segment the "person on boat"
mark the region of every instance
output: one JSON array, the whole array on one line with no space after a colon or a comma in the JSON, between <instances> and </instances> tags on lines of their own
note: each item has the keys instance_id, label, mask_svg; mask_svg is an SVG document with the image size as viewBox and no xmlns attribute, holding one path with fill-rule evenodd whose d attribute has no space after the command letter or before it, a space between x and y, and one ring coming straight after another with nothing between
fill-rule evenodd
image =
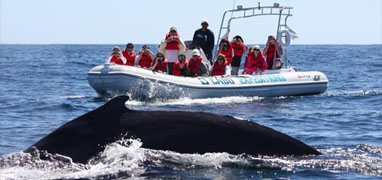
<instances>
[{"instance_id":1,"label":"person on boat","mask_svg":"<svg viewBox=\"0 0 382 180\"><path fill-rule=\"evenodd\" d=\"M233 50L232 52L232 47L230 43L227 38L222 38L219 44L219 49L218 54L222 54L225 55L227 61L227 65L231 66L232 58Z\"/></svg>"},{"instance_id":2,"label":"person on boat","mask_svg":"<svg viewBox=\"0 0 382 180\"><path fill-rule=\"evenodd\" d=\"M122 53L126 60L126 63L123 65L133 66L135 65L136 55L135 51L134 50L134 45L132 43L128 43Z\"/></svg>"},{"instance_id":3,"label":"person on boat","mask_svg":"<svg viewBox=\"0 0 382 180\"><path fill-rule=\"evenodd\" d=\"M166 34L164 42L165 41L166 44L165 47L165 56L168 61L169 70L169 74L171 74L172 67L177 59L179 54L183 53L185 50L185 46L183 41L181 40L176 27L171 27L169 32Z\"/></svg>"},{"instance_id":4,"label":"person on boat","mask_svg":"<svg viewBox=\"0 0 382 180\"><path fill-rule=\"evenodd\" d=\"M277 42L275 37L273 35L269 35L268 38L266 45L266 46L264 49L263 53L266 58L268 67L268 69L279 69L282 67L282 63L281 59L282 51L281 45Z\"/></svg>"},{"instance_id":5,"label":"person on boat","mask_svg":"<svg viewBox=\"0 0 382 180\"><path fill-rule=\"evenodd\" d=\"M247 46L245 45L243 40L241 36L238 35L234 37L230 43L231 46L233 50L233 59L231 64L232 68L231 74L234 75L238 75L238 73L241 63L242 56L244 52L248 50Z\"/></svg>"},{"instance_id":6,"label":"person on boat","mask_svg":"<svg viewBox=\"0 0 382 180\"><path fill-rule=\"evenodd\" d=\"M162 73L166 73L167 71L168 62L163 53L159 52L156 55L155 59L154 57L154 64L151 69L154 71L156 71Z\"/></svg>"},{"instance_id":7,"label":"person on boat","mask_svg":"<svg viewBox=\"0 0 382 180\"><path fill-rule=\"evenodd\" d=\"M265 59L265 58L260 50L260 46L257 45L253 47L251 52L249 52L247 56L248 58L248 59L245 66L246 67L245 74L250 74L250 75L254 73L258 74L262 74L266 71L267 67L267 63Z\"/></svg>"},{"instance_id":8,"label":"person on boat","mask_svg":"<svg viewBox=\"0 0 382 180\"><path fill-rule=\"evenodd\" d=\"M209 29L208 28L209 25L208 20L204 19L201 23L201 28L195 31L193 36L193 40L192 42L193 46L200 47L203 51L205 54L207 58L211 63L212 65L212 51L214 47L214 42L215 40L214 33Z\"/></svg>"},{"instance_id":9,"label":"person on boat","mask_svg":"<svg viewBox=\"0 0 382 180\"><path fill-rule=\"evenodd\" d=\"M179 53L178 58L175 62L172 68L172 75L179 76L188 76L189 74L188 67L187 69L188 65L188 62L185 55L184 54L180 54Z\"/></svg>"},{"instance_id":10,"label":"person on boat","mask_svg":"<svg viewBox=\"0 0 382 180\"><path fill-rule=\"evenodd\" d=\"M200 52L198 49L194 49L192 52L192 56L188 63L189 76L195 77L198 76L208 76L209 73L207 67L202 61L202 55L201 57Z\"/></svg>"},{"instance_id":11,"label":"person on boat","mask_svg":"<svg viewBox=\"0 0 382 180\"><path fill-rule=\"evenodd\" d=\"M231 75L231 70L227 64L226 59L226 58L223 54L219 54L210 71L211 76L221 76L226 77Z\"/></svg>"},{"instance_id":12,"label":"person on boat","mask_svg":"<svg viewBox=\"0 0 382 180\"><path fill-rule=\"evenodd\" d=\"M138 62L138 67L145 68L150 68L152 64L152 60L156 57L155 56L148 45L143 45L141 50L140 50L139 54L137 58Z\"/></svg>"},{"instance_id":13,"label":"person on boat","mask_svg":"<svg viewBox=\"0 0 382 180\"><path fill-rule=\"evenodd\" d=\"M121 65L125 64L126 60L122 55L120 48L117 46L115 46L112 51L111 54L110 58L105 62L108 63L113 63Z\"/></svg>"}]
</instances>

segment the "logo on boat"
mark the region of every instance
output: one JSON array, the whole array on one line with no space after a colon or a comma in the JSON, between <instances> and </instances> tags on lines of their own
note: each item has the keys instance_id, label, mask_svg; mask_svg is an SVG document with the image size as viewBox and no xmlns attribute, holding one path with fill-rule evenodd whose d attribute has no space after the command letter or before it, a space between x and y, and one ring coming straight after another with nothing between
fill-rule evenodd
<instances>
[{"instance_id":1,"label":"logo on boat","mask_svg":"<svg viewBox=\"0 0 382 180\"><path fill-rule=\"evenodd\" d=\"M225 77L216 77L202 78L198 78L199 81L204 85L210 85L208 84L215 85L224 85L245 84L249 84L266 83L281 82L285 82L286 80L286 78L284 76L280 75L272 75L270 76L266 76L246 77L231 78ZM234 79L236 79L236 83L235 81ZM237 81L238 79L238 83Z\"/></svg>"},{"instance_id":2,"label":"logo on boat","mask_svg":"<svg viewBox=\"0 0 382 180\"><path fill-rule=\"evenodd\" d=\"M311 76L309 75L298 75L299 80L300 79L311 78Z\"/></svg>"},{"instance_id":3,"label":"logo on boat","mask_svg":"<svg viewBox=\"0 0 382 180\"><path fill-rule=\"evenodd\" d=\"M235 82L230 78L213 77L208 77L210 78L198 78L199 80L203 85L210 84L211 81L211 84L216 85L221 85L219 84L223 85L230 84L235 84Z\"/></svg>"},{"instance_id":4,"label":"logo on boat","mask_svg":"<svg viewBox=\"0 0 382 180\"><path fill-rule=\"evenodd\" d=\"M251 77L239 78L240 82L240 84L253 84L264 83L281 82L285 82L286 80L286 78L284 76L280 75L274 75L270 76L265 76Z\"/></svg>"}]
</instances>

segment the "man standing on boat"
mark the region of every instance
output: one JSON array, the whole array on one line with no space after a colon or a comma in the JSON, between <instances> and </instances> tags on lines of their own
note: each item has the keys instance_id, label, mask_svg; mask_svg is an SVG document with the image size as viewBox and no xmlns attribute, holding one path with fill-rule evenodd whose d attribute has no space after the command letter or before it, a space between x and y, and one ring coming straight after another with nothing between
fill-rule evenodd
<instances>
[{"instance_id":1,"label":"man standing on boat","mask_svg":"<svg viewBox=\"0 0 382 180\"><path fill-rule=\"evenodd\" d=\"M215 41L213 32L209 29L208 28L209 25L208 20L204 19L206 20L202 20L201 25L203 27L195 31L192 44L198 47L202 48L202 49L205 54L207 58L211 63L212 65L212 52L214 45L214 41Z\"/></svg>"}]
</instances>

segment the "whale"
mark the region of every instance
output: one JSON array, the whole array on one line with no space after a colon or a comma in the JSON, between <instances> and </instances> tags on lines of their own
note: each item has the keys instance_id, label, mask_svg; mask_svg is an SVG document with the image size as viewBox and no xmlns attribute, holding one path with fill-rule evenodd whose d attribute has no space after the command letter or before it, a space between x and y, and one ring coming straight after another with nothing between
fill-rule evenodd
<instances>
[{"instance_id":1,"label":"whale","mask_svg":"<svg viewBox=\"0 0 382 180\"><path fill-rule=\"evenodd\" d=\"M38 141L25 150L26 153L33 153L37 150L66 156L71 158L73 162L82 163L87 163L91 158L96 156L105 149L107 145L121 139L139 139L142 143L142 148L158 150L167 150L182 153L196 153L200 154L218 152L225 152L231 154L246 154L256 156L268 155L271 156L287 156L320 155L320 152L300 141L285 134L268 127L261 125L250 120L244 120L226 115L221 115L204 112L180 111L143 111L130 109L125 106L125 102L129 100L129 96L117 96L107 102L103 105L66 123Z\"/></svg>"}]
</instances>

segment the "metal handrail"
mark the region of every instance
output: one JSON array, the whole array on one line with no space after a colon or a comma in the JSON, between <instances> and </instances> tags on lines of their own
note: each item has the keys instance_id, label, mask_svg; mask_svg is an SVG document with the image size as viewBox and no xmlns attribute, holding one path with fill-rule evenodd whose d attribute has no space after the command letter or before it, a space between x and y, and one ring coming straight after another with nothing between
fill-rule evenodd
<instances>
[{"instance_id":1,"label":"metal handrail","mask_svg":"<svg viewBox=\"0 0 382 180\"><path fill-rule=\"evenodd\" d=\"M221 38L222 33L222 29L229 29L232 20L237 19L247 18L259 16L270 15L274 15L279 16L279 18L277 30L277 37L281 25L282 26L286 26L288 17L293 15L289 12L294 7L276 6L276 4L273 6L260 6L260 3L258 7L242 8L235 9L224 11L223 15L216 44L215 48L216 48L215 54L214 55L212 61L216 58L218 51L219 42ZM223 26L224 24L225 17L227 13L231 13L231 19L230 17L227 23L227 26ZM286 16L285 19L285 24L282 25L280 24L281 16ZM243 12L243 15L233 15L233 13L237 13L238 12ZM248 12L251 11L251 14L247 15L246 12ZM283 10L288 10L287 12L283 13ZM274 10L279 10L275 12L274 11Z\"/></svg>"}]
</instances>

